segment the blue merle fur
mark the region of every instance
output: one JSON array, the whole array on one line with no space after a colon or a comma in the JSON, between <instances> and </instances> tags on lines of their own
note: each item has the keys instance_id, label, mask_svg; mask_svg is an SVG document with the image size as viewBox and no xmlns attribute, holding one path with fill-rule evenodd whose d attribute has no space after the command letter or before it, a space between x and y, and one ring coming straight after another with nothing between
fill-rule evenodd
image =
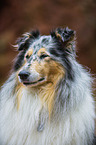
<instances>
[{"instance_id":1,"label":"blue merle fur","mask_svg":"<svg viewBox=\"0 0 96 145\"><path fill-rule=\"evenodd\" d=\"M59 60L59 64L60 62L64 67L66 71L66 79L68 79L72 81L74 80L74 73L71 62L70 63L69 56L75 52L74 48L73 46L71 52L70 49L67 48L67 44L71 41L72 38L73 40L74 35L74 31L70 29L66 28L63 29L59 28L51 32L51 37L54 43L55 44L51 46L53 47L50 47L49 51L52 57L56 59L54 60ZM30 45L32 45L33 42L40 38L40 34L38 30L34 31L31 31L33 32L27 33L23 36L25 37L20 38L17 40L18 48L18 49L20 52L15 62L14 67L14 71L17 71L22 65L24 60L24 56ZM41 44L47 43L47 46L49 42L50 43L47 37L46 37L44 38L43 38L41 43L43 43ZM58 33L61 37L60 39L57 35ZM52 44L52 41L51 42Z\"/></svg>"},{"instance_id":2,"label":"blue merle fur","mask_svg":"<svg viewBox=\"0 0 96 145\"><path fill-rule=\"evenodd\" d=\"M24 36L24 37L19 38L16 42L18 45L18 51L20 51L20 52L17 57L14 64L13 69L15 71L16 71L22 66L24 59L25 54L29 47L32 43L34 40L38 38L40 34L38 30L34 31L29 32L31 33L26 33Z\"/></svg>"}]
</instances>

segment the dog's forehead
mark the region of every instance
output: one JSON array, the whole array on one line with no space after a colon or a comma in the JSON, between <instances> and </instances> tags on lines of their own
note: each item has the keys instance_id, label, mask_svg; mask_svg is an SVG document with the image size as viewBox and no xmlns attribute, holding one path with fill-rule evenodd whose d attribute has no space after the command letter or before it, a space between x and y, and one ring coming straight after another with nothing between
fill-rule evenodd
<instances>
[{"instance_id":1,"label":"dog's forehead","mask_svg":"<svg viewBox=\"0 0 96 145\"><path fill-rule=\"evenodd\" d=\"M33 49L34 54L35 53L39 51L39 49L44 48L46 48L47 52L50 48L51 47L53 47L54 43L51 36L49 35L47 36L43 35L45 36L40 36L38 39L34 40L34 42L30 45L29 49Z\"/></svg>"}]
</instances>

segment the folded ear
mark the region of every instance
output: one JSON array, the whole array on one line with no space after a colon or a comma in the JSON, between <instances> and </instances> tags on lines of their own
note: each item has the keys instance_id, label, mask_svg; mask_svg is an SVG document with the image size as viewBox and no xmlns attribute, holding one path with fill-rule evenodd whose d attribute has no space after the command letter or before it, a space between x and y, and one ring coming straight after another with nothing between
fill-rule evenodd
<instances>
[{"instance_id":1,"label":"folded ear","mask_svg":"<svg viewBox=\"0 0 96 145\"><path fill-rule=\"evenodd\" d=\"M18 49L19 51L23 50L28 49L28 48L30 44L31 43L35 40L34 39L38 38L40 34L38 30L34 31L32 31L28 33L23 34L23 37L22 37L18 39L17 38L16 44L17 42Z\"/></svg>"},{"instance_id":2,"label":"folded ear","mask_svg":"<svg viewBox=\"0 0 96 145\"><path fill-rule=\"evenodd\" d=\"M75 55L75 44L76 36L76 32L72 30L67 27L66 28L62 29L64 28L58 28L53 32L51 34L52 37L56 39L60 42L61 42L64 48L65 49L67 49L65 50L71 53L74 53Z\"/></svg>"}]
</instances>

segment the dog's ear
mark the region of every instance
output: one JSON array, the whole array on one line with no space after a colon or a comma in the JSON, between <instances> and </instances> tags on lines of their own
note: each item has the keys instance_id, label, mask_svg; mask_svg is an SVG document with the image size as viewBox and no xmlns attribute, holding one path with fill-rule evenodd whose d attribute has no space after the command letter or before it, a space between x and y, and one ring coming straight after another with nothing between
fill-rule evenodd
<instances>
[{"instance_id":1,"label":"dog's ear","mask_svg":"<svg viewBox=\"0 0 96 145\"><path fill-rule=\"evenodd\" d=\"M67 51L71 53L74 53L75 55L75 44L76 36L76 32L72 30L67 27L63 29L61 28L57 28L55 31L51 32L51 36L55 39L57 39L57 41L61 42L63 46L63 48Z\"/></svg>"},{"instance_id":2,"label":"dog's ear","mask_svg":"<svg viewBox=\"0 0 96 145\"><path fill-rule=\"evenodd\" d=\"M34 41L34 39L38 38L40 35L39 31L37 29L36 31L32 31L28 33L23 34L23 37L17 39L16 43L18 47L18 51L24 50L28 49L29 45Z\"/></svg>"}]
</instances>

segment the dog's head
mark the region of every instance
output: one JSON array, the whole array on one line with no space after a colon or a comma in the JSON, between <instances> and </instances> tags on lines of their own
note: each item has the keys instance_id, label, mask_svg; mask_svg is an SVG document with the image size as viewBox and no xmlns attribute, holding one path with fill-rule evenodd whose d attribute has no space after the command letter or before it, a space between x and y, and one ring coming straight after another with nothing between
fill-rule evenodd
<instances>
[{"instance_id":1,"label":"dog's head","mask_svg":"<svg viewBox=\"0 0 96 145\"><path fill-rule=\"evenodd\" d=\"M54 31L51 32L51 35L45 36L46 35L40 36L39 31L33 31L29 33L24 34L22 38L18 39L17 43L18 45L18 49L20 52L18 56L14 66L14 70L18 72L18 75L20 82L27 86L35 86L33 87L44 85L47 83L51 83L55 85L56 83L64 77L72 81L74 78L74 73L72 70L71 62L70 61L70 57L73 57L74 60L75 52L75 33L73 30L66 28L63 29L59 28Z\"/></svg>"}]
</instances>

